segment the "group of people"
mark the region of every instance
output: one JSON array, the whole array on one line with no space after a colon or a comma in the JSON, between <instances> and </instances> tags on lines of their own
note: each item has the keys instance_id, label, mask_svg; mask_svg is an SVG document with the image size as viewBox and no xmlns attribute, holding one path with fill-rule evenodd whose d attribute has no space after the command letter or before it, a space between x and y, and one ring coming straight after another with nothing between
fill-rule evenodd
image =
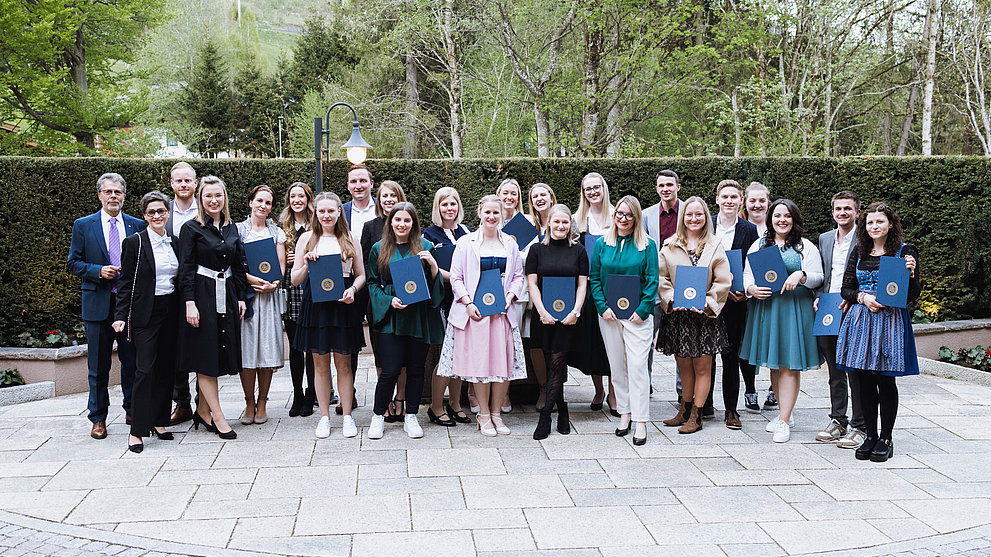
<instances>
[{"instance_id":1,"label":"group of people","mask_svg":"<svg viewBox=\"0 0 991 557\"><path fill-rule=\"evenodd\" d=\"M550 185L536 182L526 193L515 179L504 179L492 193L466 209L456 188L442 187L435 191L429 227L396 181L382 181L377 190L369 167L355 164L348 173L349 202L298 182L289 187L279 219L272 219L275 191L261 184L250 191L245 221L233 222L225 183L211 175L198 181L191 165L180 161L171 170L172 199L152 190L139 203L145 223L120 212L126 189L124 178L108 172L96 181L103 209L74 223L68 269L82 279L83 317L89 342L91 436L105 438L111 343L117 340L130 450L141 453L144 437L172 438L166 427L190 419L226 440L237 437L220 406L217 377L239 373L245 397L241 424L264 424L273 371L283 366L284 338L288 339L293 393L289 416L309 416L318 407L317 439L331 435L330 406L336 402L343 437L356 437L354 376L366 319L378 377L367 438L382 439L387 422L400 422L411 439L424 435L417 416L427 373L431 374L429 421L444 427L471 423L485 436L510 434L501 414L512 410L509 382L531 376L539 385L535 439L548 438L555 413L558 433L571 433L564 387L569 365L592 377L596 389L590 408L600 411L605 401L618 421L616 436L632 435L634 445L647 443L653 351L675 356L679 410L663 423L691 435L713 416L715 358L721 356L725 427L740 430L740 376L745 381L744 409L760 413L755 383L757 369L768 368L772 387L762 408L781 412L766 427L776 443L789 441L802 372L828 363L831 403L830 422L815 439L855 450L856 458L883 461L893 455L892 431L899 402L894 377L919 373L908 310L881 306L876 297L881 256L902 257L910 276L908 299L920 294L916 249L904 243L898 215L885 203L872 203L862 212L857 194L843 190L832 197L832 215L838 227L813 242L805 238L800 209L788 198L772 201L764 185L724 180L715 187L715 216L701 196L680 200L677 172L663 169L655 178L659 202L644 209L637 197L625 196L613 205L605 178L596 172L583 177L577 210L560 203ZM346 288L338 300L314 301L309 284L310 264L325 256L340 258ZM764 249L778 250L788 274L782 289L773 291L756 280L746 256ZM405 305L392 273L394 263L415 258L426 276L427 299ZM702 309L685 309L675 304L677 270L688 266L706 269ZM844 315L838 336L812 336L819 293L841 293ZM280 280L264 280L246 268L245 245L273 241L281 268ZM521 212L538 234L523 244L502 228ZM549 278L574 286L574 300L548 302ZM481 284L489 277L501 284L500 306L483 314L494 298ZM744 268L736 289L727 251L741 251ZM462 221L467 210L475 210L480 224L473 232ZM196 372L196 407L191 407L188 376ZM467 383L470 416L462 406L462 381ZM848 391L853 400L852 417L847 419ZM621 282L625 297L615 302Z\"/></svg>"}]
</instances>

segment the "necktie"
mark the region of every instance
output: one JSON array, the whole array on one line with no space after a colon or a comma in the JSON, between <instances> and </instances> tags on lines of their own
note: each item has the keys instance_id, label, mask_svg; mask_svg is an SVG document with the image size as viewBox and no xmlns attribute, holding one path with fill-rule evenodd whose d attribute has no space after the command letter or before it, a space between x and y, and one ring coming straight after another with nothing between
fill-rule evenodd
<instances>
[{"instance_id":1,"label":"necktie","mask_svg":"<svg viewBox=\"0 0 991 557\"><path fill-rule=\"evenodd\" d=\"M120 235L117 226L117 221L116 217L111 217L110 221L109 240L108 251L111 265L118 267L121 265L121 248ZM112 291L116 294L119 277L119 272L112 280Z\"/></svg>"}]
</instances>

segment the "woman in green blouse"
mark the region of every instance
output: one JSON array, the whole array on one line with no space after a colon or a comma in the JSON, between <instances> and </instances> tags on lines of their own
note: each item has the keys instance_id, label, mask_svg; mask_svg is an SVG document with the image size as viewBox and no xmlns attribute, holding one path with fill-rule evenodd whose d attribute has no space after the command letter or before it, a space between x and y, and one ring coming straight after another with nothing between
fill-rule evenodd
<instances>
[{"instance_id":1,"label":"woman in green blouse","mask_svg":"<svg viewBox=\"0 0 991 557\"><path fill-rule=\"evenodd\" d=\"M651 348L653 329L653 305L658 291L659 271L657 247L644 228L640 203L634 196L625 196L617 204L613 214L613 221L605 235L597 240L590 264L590 280L593 298L599 317L600 328L611 370L620 420L620 425L615 432L617 436L625 436L630 432L631 422L636 422L633 440L635 445L645 445L649 412L650 370L648 366L648 355ZM626 308L620 298L618 308L624 310L632 305L636 308L628 319L618 319L608 303L609 275L631 275L639 277L639 300L626 300Z\"/></svg>"},{"instance_id":2,"label":"woman in green blouse","mask_svg":"<svg viewBox=\"0 0 991 557\"><path fill-rule=\"evenodd\" d=\"M444 336L444 325L440 311L445 292L443 280L436 262L431 253L432 244L421 236L421 230L415 207L409 202L399 202L388 213L382 239L372 247L368 257L368 286L371 304L370 327L379 334L380 361L383 367L375 389L374 413L369 427L368 438L381 439L384 433L384 417L401 371L405 366L407 379L404 429L410 438L422 438L423 432L416 417L423 387L425 363L430 344L442 344ZM404 305L396 295L389 264L408 257L419 257L425 269L430 296L428 300Z\"/></svg>"}]
</instances>

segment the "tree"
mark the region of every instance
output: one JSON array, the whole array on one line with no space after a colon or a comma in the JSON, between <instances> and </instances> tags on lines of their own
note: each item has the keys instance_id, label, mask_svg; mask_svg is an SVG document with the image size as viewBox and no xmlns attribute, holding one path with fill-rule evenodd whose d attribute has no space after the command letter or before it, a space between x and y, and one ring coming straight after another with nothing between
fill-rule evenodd
<instances>
[{"instance_id":1,"label":"tree","mask_svg":"<svg viewBox=\"0 0 991 557\"><path fill-rule=\"evenodd\" d=\"M279 77L282 87L282 95L285 100L295 99L298 104L289 107L290 112L294 111L308 91L322 91L324 84L332 82L338 82L359 64L359 57L352 52L348 43L341 32L322 18L315 17L307 20L303 33L298 36L293 46L291 60L282 67Z\"/></svg>"},{"instance_id":2,"label":"tree","mask_svg":"<svg viewBox=\"0 0 991 557\"><path fill-rule=\"evenodd\" d=\"M201 49L191 82L184 88L179 96L181 109L185 117L193 124L199 128L199 133L189 142L195 149L206 156L215 156L219 152L230 148L234 135L234 121L236 116L229 78L229 72L214 43L208 40Z\"/></svg>"},{"instance_id":3,"label":"tree","mask_svg":"<svg viewBox=\"0 0 991 557\"><path fill-rule=\"evenodd\" d=\"M94 149L96 136L127 125L146 108L142 95L128 90L128 80L138 74L129 64L135 57L135 46L141 43L147 30L158 24L162 16L161 2L154 0L119 0L112 2L97 0L3 0L0 10L0 99L8 111L18 111L35 125L70 135L85 148Z\"/></svg>"},{"instance_id":4,"label":"tree","mask_svg":"<svg viewBox=\"0 0 991 557\"><path fill-rule=\"evenodd\" d=\"M277 119L282 109L281 103L274 78L267 78L263 76L255 58L249 55L234 79L233 95L235 103L236 148L249 156L262 157L271 157L277 154L277 140L275 136L277 127Z\"/></svg>"}]
</instances>

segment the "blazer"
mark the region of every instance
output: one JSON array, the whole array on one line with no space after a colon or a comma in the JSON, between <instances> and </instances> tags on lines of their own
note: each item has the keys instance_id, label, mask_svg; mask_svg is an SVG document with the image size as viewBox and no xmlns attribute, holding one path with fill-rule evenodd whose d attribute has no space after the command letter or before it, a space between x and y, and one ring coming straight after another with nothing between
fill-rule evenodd
<instances>
[{"instance_id":1,"label":"blazer","mask_svg":"<svg viewBox=\"0 0 991 557\"><path fill-rule=\"evenodd\" d=\"M464 329L469 319L467 306L458 302L464 296L472 297L477 288L481 273L479 249L482 242L482 229L462 236L457 242L452 259L450 277L455 302L452 304L448 320L454 326L460 329ZM525 276L523 272L523 261L516 242L513 237L500 231L499 239L507 251L507 264L503 279L504 292L508 295L513 293L518 300L525 287ZM513 328L519 327L516 304L511 304L507 312L509 321Z\"/></svg>"},{"instance_id":2,"label":"blazer","mask_svg":"<svg viewBox=\"0 0 991 557\"><path fill-rule=\"evenodd\" d=\"M353 204L353 201L349 201L344 203L342 207L342 212L345 218L347 223L350 223ZM373 197L371 197L371 201L372 205L376 204L377 200Z\"/></svg>"},{"instance_id":3,"label":"blazer","mask_svg":"<svg viewBox=\"0 0 991 557\"><path fill-rule=\"evenodd\" d=\"M819 236L818 245L822 262L824 274L824 280L822 286L816 290L817 294L826 293L829 291L831 285L832 265L832 257L836 242L838 229L834 229L823 233ZM851 239L851 252L856 244L856 235ZM856 233L856 227L851 231L851 235ZM848 251L848 260L850 254Z\"/></svg>"},{"instance_id":4,"label":"blazer","mask_svg":"<svg viewBox=\"0 0 991 557\"><path fill-rule=\"evenodd\" d=\"M644 226L649 236L655 243L659 252L664 240L659 237L660 232L659 227L660 202L647 208L643 212L643 216ZM679 207L684 202L679 199L677 203Z\"/></svg>"},{"instance_id":5,"label":"blazer","mask_svg":"<svg viewBox=\"0 0 991 557\"><path fill-rule=\"evenodd\" d=\"M807 274L806 282L803 286L814 291L822 284L823 278L823 274L822 261L818 250L812 242L802 237L802 268ZM752 269L747 265L744 270L744 287L745 293L749 286L756 284L755 282ZM760 238L751 245L749 251L755 251L760 249ZM751 297L748 292L747 296Z\"/></svg>"},{"instance_id":6,"label":"blazer","mask_svg":"<svg viewBox=\"0 0 991 557\"><path fill-rule=\"evenodd\" d=\"M112 290L112 280L100 278L100 271L103 266L110 265L108 247L104 238L100 213L102 209L96 213L74 220L67 264L68 271L81 279L82 305L82 320L87 321L103 321L111 317L113 309L109 306ZM146 224L143 220L121 213L125 238L145 228Z\"/></svg>"},{"instance_id":7,"label":"blazer","mask_svg":"<svg viewBox=\"0 0 991 557\"><path fill-rule=\"evenodd\" d=\"M154 255L148 230L147 229L124 239L122 247L122 267L120 279L118 283L118 293L115 311L115 320L127 322L130 315L131 319L129 324L130 328L146 326L150 320L155 297L156 277L156 268ZM168 233L171 247L178 262L178 237ZM178 292L178 275L174 282ZM139 245L140 243L140 260L138 260Z\"/></svg>"},{"instance_id":8,"label":"blazer","mask_svg":"<svg viewBox=\"0 0 991 557\"><path fill-rule=\"evenodd\" d=\"M732 280L728 259L721 243L712 236L706 244L696 266L707 267L709 271L704 312L707 317L713 318L717 317L726 303ZM677 265L693 266L689 254L684 247L675 245L672 238L668 238L659 253L659 287L658 295L665 313L671 313L675 291L674 281Z\"/></svg>"}]
</instances>

